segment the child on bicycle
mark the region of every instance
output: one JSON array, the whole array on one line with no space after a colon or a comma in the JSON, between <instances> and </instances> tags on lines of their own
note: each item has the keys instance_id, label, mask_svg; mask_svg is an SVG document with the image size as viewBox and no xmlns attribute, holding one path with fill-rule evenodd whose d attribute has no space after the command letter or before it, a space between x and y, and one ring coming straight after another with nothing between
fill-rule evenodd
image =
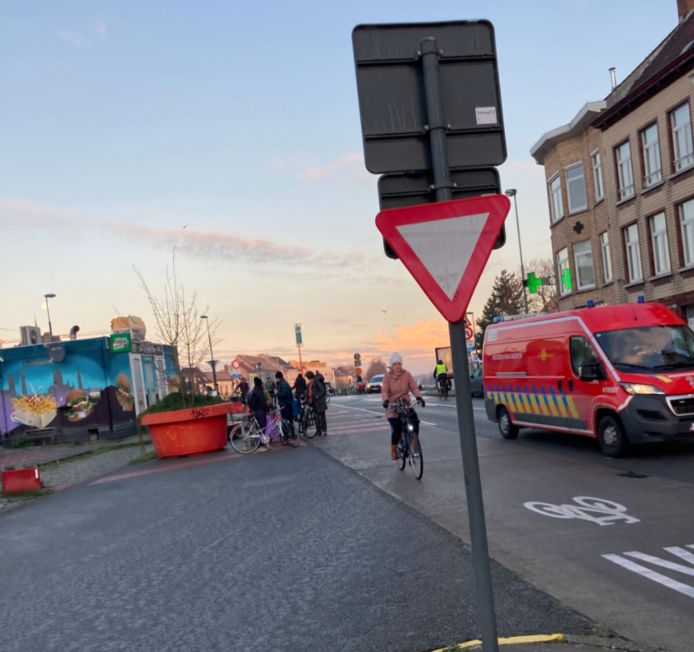
<instances>
[{"instance_id":1,"label":"child on bicycle","mask_svg":"<svg viewBox=\"0 0 694 652\"><path fill-rule=\"evenodd\" d=\"M410 392L416 397L416 401L424 408L425 402L411 373L402 367L402 357L395 351L390 358L390 369L384 376L381 394L384 409L386 409L386 416L391 426L391 460L398 460L397 448L402 432L402 424L396 412L395 407L390 405L398 399L403 399L408 405L410 401ZM419 419L414 409L410 407L409 414L415 429L415 433L419 433Z\"/></svg>"}]
</instances>

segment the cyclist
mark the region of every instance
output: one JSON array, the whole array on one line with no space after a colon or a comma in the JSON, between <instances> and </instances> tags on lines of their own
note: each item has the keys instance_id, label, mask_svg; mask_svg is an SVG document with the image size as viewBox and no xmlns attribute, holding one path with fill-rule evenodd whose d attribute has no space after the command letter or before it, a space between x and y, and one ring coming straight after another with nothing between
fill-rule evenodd
<instances>
[{"instance_id":1,"label":"cyclist","mask_svg":"<svg viewBox=\"0 0 694 652\"><path fill-rule=\"evenodd\" d=\"M435 367L434 374L434 378L438 384L441 391L445 391L446 386L448 382L448 371L447 367L440 358L438 359Z\"/></svg>"},{"instance_id":2,"label":"cyclist","mask_svg":"<svg viewBox=\"0 0 694 652\"><path fill-rule=\"evenodd\" d=\"M425 402L411 373L403 368L401 355L395 351L390 358L390 369L384 376L381 393L384 409L386 409L386 416L391 426L391 460L398 460L397 448L402 432L402 424L392 403L401 398L409 405L410 401L410 392L416 397L416 401L424 408ZM409 415L416 433L419 434L419 419L414 409L409 407Z\"/></svg>"}]
</instances>

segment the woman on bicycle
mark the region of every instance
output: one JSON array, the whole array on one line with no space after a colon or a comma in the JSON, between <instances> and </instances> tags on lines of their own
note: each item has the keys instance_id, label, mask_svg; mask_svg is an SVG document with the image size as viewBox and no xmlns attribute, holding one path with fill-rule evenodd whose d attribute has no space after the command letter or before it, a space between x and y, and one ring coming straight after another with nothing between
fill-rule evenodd
<instances>
[{"instance_id":1,"label":"woman on bicycle","mask_svg":"<svg viewBox=\"0 0 694 652\"><path fill-rule=\"evenodd\" d=\"M391 426L391 460L398 460L397 448L402 432L402 424L392 403L402 398L409 406L410 400L410 392L415 396L418 403L424 407L425 402L411 373L402 367L402 357L396 352L390 357L390 369L384 376L381 394L386 415ZM410 408L409 413L417 435L419 431L419 419L414 409Z\"/></svg>"}]
</instances>

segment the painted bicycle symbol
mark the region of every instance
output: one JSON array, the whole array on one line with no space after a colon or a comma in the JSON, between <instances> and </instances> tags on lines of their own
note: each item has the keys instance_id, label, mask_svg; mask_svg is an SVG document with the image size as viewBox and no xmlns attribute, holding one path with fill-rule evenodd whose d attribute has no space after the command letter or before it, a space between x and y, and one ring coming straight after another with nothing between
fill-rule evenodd
<instances>
[{"instance_id":1,"label":"painted bicycle symbol","mask_svg":"<svg viewBox=\"0 0 694 652\"><path fill-rule=\"evenodd\" d=\"M559 505L541 502L527 502L523 505L528 509L537 513L554 518L565 519L577 519L591 521L601 526L611 525L616 521L623 521L628 524L640 522L638 518L626 514L627 508L620 504L606 499L583 496L573 497L574 504L565 504Z\"/></svg>"}]
</instances>

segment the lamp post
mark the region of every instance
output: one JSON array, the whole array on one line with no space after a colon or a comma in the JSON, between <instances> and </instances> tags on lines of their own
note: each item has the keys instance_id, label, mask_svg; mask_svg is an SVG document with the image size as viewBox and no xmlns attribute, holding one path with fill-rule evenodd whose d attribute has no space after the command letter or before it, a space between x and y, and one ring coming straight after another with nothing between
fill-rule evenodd
<instances>
[{"instance_id":1,"label":"lamp post","mask_svg":"<svg viewBox=\"0 0 694 652\"><path fill-rule=\"evenodd\" d=\"M218 388L217 378L216 371L216 363L214 359L211 336L209 326L209 320L207 315L201 315L201 319L205 320L207 327L207 331L211 358L210 362L212 369L213 379L213 383L215 391L219 395Z\"/></svg>"},{"instance_id":2,"label":"lamp post","mask_svg":"<svg viewBox=\"0 0 694 652\"><path fill-rule=\"evenodd\" d=\"M522 250L517 203L517 189L514 188L505 190L506 195L513 198L515 213L518 238L522 283L525 312L527 314L529 310L528 308L527 289L525 285L525 275Z\"/></svg>"},{"instance_id":3,"label":"lamp post","mask_svg":"<svg viewBox=\"0 0 694 652\"><path fill-rule=\"evenodd\" d=\"M44 295L45 301L48 319L49 327L49 333L52 341L53 340L52 325L50 316L49 303L49 299L57 297L54 293L48 293Z\"/></svg>"}]
</instances>

